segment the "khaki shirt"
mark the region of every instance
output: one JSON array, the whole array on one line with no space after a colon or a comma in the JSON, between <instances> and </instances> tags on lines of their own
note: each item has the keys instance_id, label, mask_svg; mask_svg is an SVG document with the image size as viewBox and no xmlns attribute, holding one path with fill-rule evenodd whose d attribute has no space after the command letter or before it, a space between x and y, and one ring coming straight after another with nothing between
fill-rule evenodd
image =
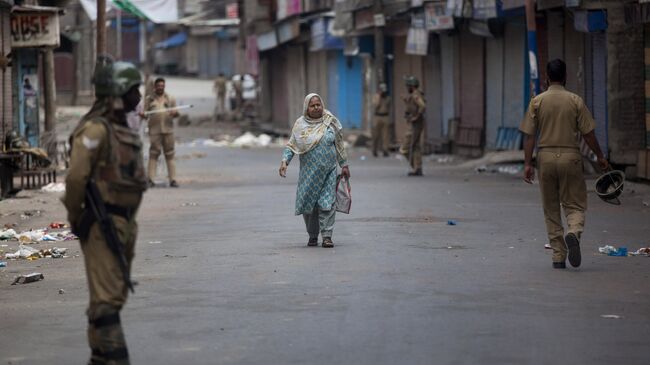
<instances>
[{"instance_id":1,"label":"khaki shirt","mask_svg":"<svg viewBox=\"0 0 650 365\"><path fill-rule=\"evenodd\" d=\"M110 135L102 121L90 120L73 132L69 168L65 179L66 185L65 195L61 199L68 212L68 220L74 224L78 223L84 209L86 186L90 178L94 178L100 192L101 196L105 203L119 206L138 207L142 196L142 192L134 192L127 189L117 189L102 176L100 169L111 165L114 161L109 148L116 146L110 141ZM132 156L140 160L129 164L129 166L143 166L141 152L136 156ZM144 177L144 169L141 172ZM122 126L127 128L126 123Z\"/></svg>"},{"instance_id":2,"label":"khaki shirt","mask_svg":"<svg viewBox=\"0 0 650 365\"><path fill-rule=\"evenodd\" d=\"M173 117L167 112L162 112L149 115L148 118L149 134L152 135L173 133ZM161 96L155 94L148 96L145 102L145 111L149 111L175 107L176 105L175 99L166 93Z\"/></svg>"},{"instance_id":3,"label":"khaki shirt","mask_svg":"<svg viewBox=\"0 0 650 365\"><path fill-rule=\"evenodd\" d=\"M374 103L375 111L376 116L377 115L384 116L388 116L390 113L390 108L391 106L390 101L390 97L387 95L383 96L379 93L375 95Z\"/></svg>"},{"instance_id":4,"label":"khaki shirt","mask_svg":"<svg viewBox=\"0 0 650 365\"><path fill-rule=\"evenodd\" d=\"M519 128L524 134L535 135L539 131L539 139L538 144L539 148L550 147L579 148L579 137L590 132L595 129L595 122L584 102L579 96L568 91L564 87L557 85L551 85L547 91L532 99L527 112Z\"/></svg>"},{"instance_id":5,"label":"khaki shirt","mask_svg":"<svg viewBox=\"0 0 650 365\"><path fill-rule=\"evenodd\" d=\"M217 77L214 82L214 90L216 91L217 95L221 97L225 96L226 90L226 86L227 80L223 77Z\"/></svg>"},{"instance_id":6,"label":"khaki shirt","mask_svg":"<svg viewBox=\"0 0 650 365\"><path fill-rule=\"evenodd\" d=\"M423 115L425 108L426 104L425 103L424 98L419 90L415 90L405 98L406 105L406 109L405 111L407 120L414 117L414 116L418 116L417 121L423 120Z\"/></svg>"}]
</instances>

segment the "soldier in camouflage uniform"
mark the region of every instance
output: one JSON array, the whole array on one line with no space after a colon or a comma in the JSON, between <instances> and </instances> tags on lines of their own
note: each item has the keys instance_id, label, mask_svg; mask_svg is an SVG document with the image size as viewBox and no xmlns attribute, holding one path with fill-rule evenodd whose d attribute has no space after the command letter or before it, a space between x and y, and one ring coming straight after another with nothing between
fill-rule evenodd
<instances>
[{"instance_id":1,"label":"soldier in camouflage uniform","mask_svg":"<svg viewBox=\"0 0 650 365\"><path fill-rule=\"evenodd\" d=\"M406 105L405 117L407 124L407 129L400 151L408 159L412 169L408 174L410 176L422 176L422 157L421 136L424 129L424 119L425 103L423 95L418 89L419 85L418 79L413 76L408 76L405 81L409 95L403 98Z\"/></svg>"},{"instance_id":2,"label":"soldier in camouflage uniform","mask_svg":"<svg viewBox=\"0 0 650 365\"><path fill-rule=\"evenodd\" d=\"M130 272L138 228L134 218L147 185L147 179L143 165L141 141L138 134L127 126L126 113L134 110L141 98L139 87L142 81L139 71L131 64L124 62L113 62L109 57L99 56L93 80L97 98L90 111L84 116L71 136L70 168L66 180L66 193L62 200L68 212L68 218L75 233L79 235L84 258L89 289L88 326L88 340L92 353L89 364L129 364L128 352L120 321L120 311L126 301L128 276L120 270L119 257L110 249L96 216L90 211L86 193L90 181L94 181L114 227L126 264L126 273Z\"/></svg>"}]
</instances>

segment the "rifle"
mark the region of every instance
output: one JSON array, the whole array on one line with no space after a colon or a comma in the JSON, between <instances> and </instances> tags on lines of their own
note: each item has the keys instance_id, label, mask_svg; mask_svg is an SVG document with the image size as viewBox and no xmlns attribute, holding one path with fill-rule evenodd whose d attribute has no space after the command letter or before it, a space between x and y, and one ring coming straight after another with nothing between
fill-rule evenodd
<instances>
[{"instance_id":1,"label":"rifle","mask_svg":"<svg viewBox=\"0 0 650 365\"><path fill-rule=\"evenodd\" d=\"M132 293L134 293L134 289L127 266L127 263L122 244L119 239L113 220L109 216L105 205L102 199L98 188L94 179L89 179L86 190L86 200L88 205L100 226L102 232L108 246L112 253L114 254L118 261L123 277L125 283Z\"/></svg>"}]
</instances>

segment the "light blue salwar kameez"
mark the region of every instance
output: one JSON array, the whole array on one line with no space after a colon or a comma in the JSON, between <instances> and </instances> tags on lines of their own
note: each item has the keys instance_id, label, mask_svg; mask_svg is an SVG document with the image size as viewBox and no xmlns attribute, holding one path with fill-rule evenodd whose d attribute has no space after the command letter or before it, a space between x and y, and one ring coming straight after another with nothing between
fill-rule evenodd
<instances>
[{"instance_id":1,"label":"light blue salwar kameez","mask_svg":"<svg viewBox=\"0 0 650 365\"><path fill-rule=\"evenodd\" d=\"M283 152L283 161L289 164L297 152L301 152L299 156L300 160L300 167L298 183L296 194L295 215L303 215L310 239L316 239L320 231L323 238L332 238L335 219L336 182L337 178L337 165L343 167L347 165L345 153L342 143L340 124L328 111L326 118L332 118L328 125L321 130L322 135L318 141L312 141L310 146L300 151L300 143L290 142ZM305 101L306 105L312 97L318 95L310 94ZM295 126L292 135L299 135L296 130ZM309 121L309 123L320 123L317 121ZM295 124L301 123L300 118Z\"/></svg>"}]
</instances>

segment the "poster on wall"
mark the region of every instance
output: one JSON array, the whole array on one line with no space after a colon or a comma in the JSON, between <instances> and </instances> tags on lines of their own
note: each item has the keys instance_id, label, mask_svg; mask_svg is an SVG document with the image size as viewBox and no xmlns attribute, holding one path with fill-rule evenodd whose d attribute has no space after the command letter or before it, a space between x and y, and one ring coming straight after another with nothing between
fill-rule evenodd
<instances>
[{"instance_id":1,"label":"poster on wall","mask_svg":"<svg viewBox=\"0 0 650 365\"><path fill-rule=\"evenodd\" d=\"M427 30L425 26L424 14L419 14L412 17L411 26L408 32L405 53L411 55L415 55L426 56L428 49L428 41L429 35Z\"/></svg>"},{"instance_id":2,"label":"poster on wall","mask_svg":"<svg viewBox=\"0 0 650 365\"><path fill-rule=\"evenodd\" d=\"M446 30L454 28L454 21L453 17L446 14L446 6L442 3L427 3L425 6L425 19L426 29L432 31Z\"/></svg>"},{"instance_id":3,"label":"poster on wall","mask_svg":"<svg viewBox=\"0 0 650 365\"><path fill-rule=\"evenodd\" d=\"M463 13L463 6L464 1L462 0L447 0L447 8L446 15L450 16L461 17L462 17Z\"/></svg>"}]
</instances>

